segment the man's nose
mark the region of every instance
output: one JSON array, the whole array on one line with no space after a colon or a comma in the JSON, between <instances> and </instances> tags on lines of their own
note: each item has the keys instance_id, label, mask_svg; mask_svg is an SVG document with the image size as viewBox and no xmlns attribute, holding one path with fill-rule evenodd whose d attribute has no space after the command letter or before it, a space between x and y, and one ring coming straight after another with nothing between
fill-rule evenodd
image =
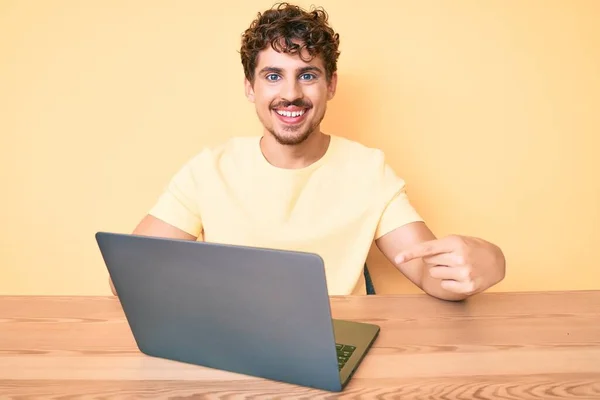
<instances>
[{"instance_id":1,"label":"man's nose","mask_svg":"<svg viewBox=\"0 0 600 400\"><path fill-rule=\"evenodd\" d=\"M294 79L292 80L286 81L282 87L281 97L287 101L292 102L297 99L302 97L302 92L299 83Z\"/></svg>"}]
</instances>

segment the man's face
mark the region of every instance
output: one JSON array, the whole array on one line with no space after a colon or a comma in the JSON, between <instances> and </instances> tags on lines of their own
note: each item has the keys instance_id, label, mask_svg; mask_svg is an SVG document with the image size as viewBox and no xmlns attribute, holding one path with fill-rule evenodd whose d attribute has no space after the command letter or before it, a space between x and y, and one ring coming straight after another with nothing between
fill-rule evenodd
<instances>
[{"instance_id":1,"label":"man's face","mask_svg":"<svg viewBox=\"0 0 600 400\"><path fill-rule=\"evenodd\" d=\"M245 80L246 96L255 104L258 116L263 125L274 137L280 144L289 145L300 144L314 132L318 132L322 120L325 114L327 101L333 98L337 81L335 73L327 83L324 65L321 57L316 57L306 64L297 54L293 55L277 52L270 46L259 53L257 65L255 72L254 85ZM302 58L309 59L307 54Z\"/></svg>"}]
</instances>

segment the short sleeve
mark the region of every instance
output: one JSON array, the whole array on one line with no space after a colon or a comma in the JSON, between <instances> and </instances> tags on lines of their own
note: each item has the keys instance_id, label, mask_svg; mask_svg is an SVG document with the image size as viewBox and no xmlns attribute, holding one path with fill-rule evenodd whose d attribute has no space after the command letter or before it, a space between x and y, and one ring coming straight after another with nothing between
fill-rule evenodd
<instances>
[{"instance_id":1,"label":"short sleeve","mask_svg":"<svg viewBox=\"0 0 600 400\"><path fill-rule=\"evenodd\" d=\"M375 240L381 237L397 228L412 222L421 222L423 219L411 204L407 195L405 181L396 175L392 168L386 164L383 169L383 178L381 181L382 186L380 193L382 193L382 200L384 207L375 234Z\"/></svg>"},{"instance_id":2,"label":"short sleeve","mask_svg":"<svg viewBox=\"0 0 600 400\"><path fill-rule=\"evenodd\" d=\"M149 214L196 237L200 236L202 229L202 221L198 205L199 203L197 196L199 192L198 183L198 178L199 174L198 167L194 164L194 160L190 160L176 173L166 187L164 191L149 212Z\"/></svg>"}]
</instances>

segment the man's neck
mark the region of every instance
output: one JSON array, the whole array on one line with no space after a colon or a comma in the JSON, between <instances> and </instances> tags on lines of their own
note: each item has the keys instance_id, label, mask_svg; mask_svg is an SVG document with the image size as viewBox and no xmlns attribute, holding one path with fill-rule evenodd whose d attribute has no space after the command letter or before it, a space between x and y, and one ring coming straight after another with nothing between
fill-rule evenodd
<instances>
[{"instance_id":1,"label":"man's neck","mask_svg":"<svg viewBox=\"0 0 600 400\"><path fill-rule=\"evenodd\" d=\"M312 134L303 142L297 145L282 145L269 133L264 134L260 142L260 147L263 155L270 164L278 168L293 169L297 169L307 167L322 158L326 153L330 143L330 136L326 135L319 131Z\"/></svg>"}]
</instances>

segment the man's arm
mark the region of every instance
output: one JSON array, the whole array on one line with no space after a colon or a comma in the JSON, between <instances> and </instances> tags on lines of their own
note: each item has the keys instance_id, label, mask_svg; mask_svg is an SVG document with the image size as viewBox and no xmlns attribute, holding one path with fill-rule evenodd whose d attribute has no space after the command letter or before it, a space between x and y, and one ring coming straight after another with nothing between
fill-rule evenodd
<instances>
[{"instance_id":1,"label":"man's arm","mask_svg":"<svg viewBox=\"0 0 600 400\"><path fill-rule=\"evenodd\" d=\"M413 222L398 228L377 239L376 244L382 252L406 277L431 296L446 300L458 301L489 288L503 279L505 275L505 258L500 248L481 239L454 235L437 239L424 222Z\"/></svg>"},{"instance_id":2,"label":"man's arm","mask_svg":"<svg viewBox=\"0 0 600 400\"><path fill-rule=\"evenodd\" d=\"M170 238L194 241L198 238L157 218L148 214L142 219L133 232L134 235L148 236ZM115 288L110 277L109 278L109 282L111 290L114 295L117 295Z\"/></svg>"},{"instance_id":3,"label":"man's arm","mask_svg":"<svg viewBox=\"0 0 600 400\"><path fill-rule=\"evenodd\" d=\"M436 239L435 235L432 232L423 222L414 222L398 228L376 240L376 244L388 260L398 268L407 278L424 291L432 296L447 300L461 300L467 297L463 294L456 294L443 289L440 284L441 280L432 278L428 272L427 264L420 258L414 259L404 263L398 264L395 261L396 256L403 250L417 244Z\"/></svg>"}]
</instances>

